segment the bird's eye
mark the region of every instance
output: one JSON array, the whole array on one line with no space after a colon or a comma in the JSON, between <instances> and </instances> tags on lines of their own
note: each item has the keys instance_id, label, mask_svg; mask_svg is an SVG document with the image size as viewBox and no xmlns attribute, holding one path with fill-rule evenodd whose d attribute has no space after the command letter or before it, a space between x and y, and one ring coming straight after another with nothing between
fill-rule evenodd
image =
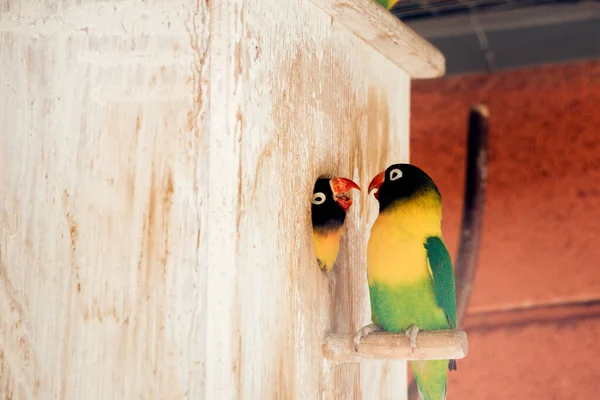
<instances>
[{"instance_id":1,"label":"bird's eye","mask_svg":"<svg viewBox=\"0 0 600 400\"><path fill-rule=\"evenodd\" d=\"M395 169L390 172L390 181L394 181L397 180L402 177L402 171L399 169Z\"/></svg>"},{"instance_id":2,"label":"bird's eye","mask_svg":"<svg viewBox=\"0 0 600 400\"><path fill-rule=\"evenodd\" d=\"M318 193L313 194L312 204L319 205L325 202L326 198L326 197L322 192L318 192Z\"/></svg>"}]
</instances>

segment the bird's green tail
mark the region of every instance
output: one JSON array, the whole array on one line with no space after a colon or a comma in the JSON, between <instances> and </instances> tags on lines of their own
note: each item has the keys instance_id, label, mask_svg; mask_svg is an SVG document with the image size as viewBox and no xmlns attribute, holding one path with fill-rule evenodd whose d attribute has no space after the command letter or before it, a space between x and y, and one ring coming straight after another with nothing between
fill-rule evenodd
<instances>
[{"instance_id":1,"label":"bird's green tail","mask_svg":"<svg viewBox=\"0 0 600 400\"><path fill-rule=\"evenodd\" d=\"M422 400L446 400L447 382L447 378L448 360L433 360L431 361L411 361L411 366Z\"/></svg>"}]
</instances>

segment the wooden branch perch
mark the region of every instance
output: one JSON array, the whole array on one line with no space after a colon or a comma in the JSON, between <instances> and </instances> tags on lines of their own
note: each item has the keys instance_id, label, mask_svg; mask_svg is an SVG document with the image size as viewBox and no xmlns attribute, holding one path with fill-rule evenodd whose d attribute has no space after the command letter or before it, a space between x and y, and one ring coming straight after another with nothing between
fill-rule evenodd
<instances>
[{"instance_id":1,"label":"wooden branch perch","mask_svg":"<svg viewBox=\"0 0 600 400\"><path fill-rule=\"evenodd\" d=\"M324 357L329 360L339 362L358 362L364 359L393 360L425 360L458 359L464 358L468 352L468 344L466 332L458 330L439 330L435 331L419 331L417 338L417 345L414 354L409 345L406 335L402 333L375 332L369 334L362 339L356 351L353 340L354 334L331 334L327 336L323 349Z\"/></svg>"},{"instance_id":2,"label":"wooden branch perch","mask_svg":"<svg viewBox=\"0 0 600 400\"><path fill-rule=\"evenodd\" d=\"M489 127L489 111L485 105L474 105L470 110L468 126L467 156L463 214L459 249L455 267L457 298L457 321L459 327L465 312L471 292L477 264L484 210L487 181L487 162Z\"/></svg>"}]
</instances>

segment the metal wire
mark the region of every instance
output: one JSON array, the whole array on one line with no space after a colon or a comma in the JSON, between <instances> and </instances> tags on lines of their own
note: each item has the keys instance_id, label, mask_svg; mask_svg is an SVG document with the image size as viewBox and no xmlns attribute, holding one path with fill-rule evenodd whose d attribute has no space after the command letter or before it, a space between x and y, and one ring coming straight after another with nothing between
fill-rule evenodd
<instances>
[{"instance_id":1,"label":"metal wire","mask_svg":"<svg viewBox=\"0 0 600 400\"><path fill-rule=\"evenodd\" d=\"M510 10L550 4L570 4L585 1L583 0L402 0L397 2L390 11L404 22L439 17L454 14L462 14L469 13L473 11L491 11Z\"/></svg>"}]
</instances>

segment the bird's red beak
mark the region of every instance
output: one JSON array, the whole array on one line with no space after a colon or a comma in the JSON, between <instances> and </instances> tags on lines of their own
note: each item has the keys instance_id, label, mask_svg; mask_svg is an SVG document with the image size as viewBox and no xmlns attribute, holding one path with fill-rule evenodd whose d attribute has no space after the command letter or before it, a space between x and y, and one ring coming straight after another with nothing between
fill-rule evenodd
<instances>
[{"instance_id":1,"label":"bird's red beak","mask_svg":"<svg viewBox=\"0 0 600 400\"><path fill-rule=\"evenodd\" d=\"M373 178L369 185L368 189L368 193L369 195L372 190L377 189L377 192L374 193L374 197L378 200L379 190L382 184L384 183L385 179L385 171L382 171Z\"/></svg>"},{"instance_id":2,"label":"bird's red beak","mask_svg":"<svg viewBox=\"0 0 600 400\"><path fill-rule=\"evenodd\" d=\"M352 200L348 193L351 189L355 189L360 190L360 187L356 183L349 179L345 178L332 178L330 181L330 186L332 190L335 201L346 211L349 209L352 204Z\"/></svg>"}]
</instances>

